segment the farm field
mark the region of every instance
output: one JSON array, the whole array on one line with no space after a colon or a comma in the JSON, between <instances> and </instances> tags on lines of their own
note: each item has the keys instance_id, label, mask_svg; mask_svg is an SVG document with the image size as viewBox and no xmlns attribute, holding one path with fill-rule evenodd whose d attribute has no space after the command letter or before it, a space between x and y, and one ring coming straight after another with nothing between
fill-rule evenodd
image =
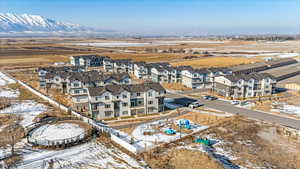
<instances>
[{"instance_id":1,"label":"farm field","mask_svg":"<svg viewBox=\"0 0 300 169\"><path fill-rule=\"evenodd\" d=\"M260 61L265 57L297 57L300 50L298 46L299 41L274 42L236 41L218 41L203 39L189 39L185 40L171 39L146 39L136 40L132 39L124 40L111 40L83 39L52 38L44 39L31 39L21 38L14 40L0 39L0 68L11 68L34 67L52 64L55 62L68 62L70 55L93 54L105 55L115 59L132 59L136 61L157 62L161 62L165 61L170 62L174 65L190 65L196 67L219 67L236 65ZM94 43L107 44L105 45L78 45L80 42L85 44ZM177 52L184 49L187 53ZM127 43L132 44L136 46L126 46ZM156 52L161 50L167 50L167 52ZM142 44L153 44L149 46L145 46ZM202 54L207 51L210 54ZM188 51L195 51L191 53Z\"/></svg>"}]
</instances>

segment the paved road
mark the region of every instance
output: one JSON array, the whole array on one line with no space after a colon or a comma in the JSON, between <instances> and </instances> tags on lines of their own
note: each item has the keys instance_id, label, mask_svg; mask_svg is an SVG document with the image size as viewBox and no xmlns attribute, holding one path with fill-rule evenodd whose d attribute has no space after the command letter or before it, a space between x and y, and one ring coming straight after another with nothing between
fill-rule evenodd
<instances>
[{"instance_id":1,"label":"paved road","mask_svg":"<svg viewBox=\"0 0 300 169\"><path fill-rule=\"evenodd\" d=\"M274 123L293 128L300 130L300 120L280 116L268 113L257 111L247 109L238 107L232 105L228 102L219 100L211 101L206 100L202 99L198 99L202 104L203 102L206 107L226 112L234 114L239 114L245 116L249 118L260 120L267 122ZM173 95L178 95L178 96L190 98L191 97L183 94L170 93Z\"/></svg>"}]
</instances>

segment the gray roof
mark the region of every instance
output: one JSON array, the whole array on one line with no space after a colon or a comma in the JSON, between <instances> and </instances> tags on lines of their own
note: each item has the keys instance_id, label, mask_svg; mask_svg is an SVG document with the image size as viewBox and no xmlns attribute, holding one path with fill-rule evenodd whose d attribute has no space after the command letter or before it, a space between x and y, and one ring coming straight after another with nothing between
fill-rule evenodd
<instances>
[{"instance_id":1,"label":"gray roof","mask_svg":"<svg viewBox=\"0 0 300 169\"><path fill-rule=\"evenodd\" d=\"M77 59L81 58L86 59L92 59L99 58L103 59L108 57L106 56L92 55L79 55L75 56L71 56L76 59L77 57Z\"/></svg>"},{"instance_id":2,"label":"gray roof","mask_svg":"<svg viewBox=\"0 0 300 169\"><path fill-rule=\"evenodd\" d=\"M40 67L39 66L38 71L43 71L41 70L48 72L56 72L60 71L69 72L75 72L86 69L82 66L63 66L61 67Z\"/></svg>"},{"instance_id":3,"label":"gray roof","mask_svg":"<svg viewBox=\"0 0 300 169\"><path fill-rule=\"evenodd\" d=\"M270 66L278 65L286 63L297 63L298 61L296 59L292 58L284 58L280 59L272 60L265 63L268 64Z\"/></svg>"},{"instance_id":4,"label":"gray roof","mask_svg":"<svg viewBox=\"0 0 300 169\"><path fill-rule=\"evenodd\" d=\"M249 74L241 74L235 75L237 74L226 75L225 77L231 81L234 82L236 82L242 79L242 80L246 80L247 81L251 79L258 80L260 80L268 78L275 79L273 76L267 73L253 73Z\"/></svg>"},{"instance_id":5,"label":"gray roof","mask_svg":"<svg viewBox=\"0 0 300 169\"><path fill-rule=\"evenodd\" d=\"M107 91L115 95L119 94L124 91L133 92L144 92L149 90L152 89L158 92L165 92L165 90L159 83L155 83L151 82L151 83L136 84L126 85L107 85L103 87L98 87L88 88L89 94L92 96L98 96Z\"/></svg>"},{"instance_id":6,"label":"gray roof","mask_svg":"<svg viewBox=\"0 0 300 169\"><path fill-rule=\"evenodd\" d=\"M266 63L262 62L256 62L258 63L245 64L232 67L232 71L234 72L241 71L245 70L258 68L263 67L268 67L268 65Z\"/></svg>"}]
</instances>

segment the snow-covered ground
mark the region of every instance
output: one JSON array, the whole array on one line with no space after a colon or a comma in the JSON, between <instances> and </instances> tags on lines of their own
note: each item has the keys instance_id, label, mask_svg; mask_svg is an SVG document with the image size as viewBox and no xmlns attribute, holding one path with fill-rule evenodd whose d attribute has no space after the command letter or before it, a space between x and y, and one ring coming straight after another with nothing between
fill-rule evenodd
<instances>
[{"instance_id":1,"label":"snow-covered ground","mask_svg":"<svg viewBox=\"0 0 300 169\"><path fill-rule=\"evenodd\" d=\"M0 97L15 98L19 97L20 93L18 90L14 90L7 88L0 88Z\"/></svg>"},{"instance_id":2,"label":"snow-covered ground","mask_svg":"<svg viewBox=\"0 0 300 169\"><path fill-rule=\"evenodd\" d=\"M136 160L114 147L107 147L100 143L92 141L92 142L87 143L62 150L53 151L47 150L34 150L25 152L23 156L23 160L21 164L16 168L29 168L27 169L47 168L49 166L49 162L53 161L53 168L56 169L67 168L65 169L72 168L87 168L85 169L92 168L109 168L107 169L122 168L128 169L135 168L143 168Z\"/></svg>"},{"instance_id":3,"label":"snow-covered ground","mask_svg":"<svg viewBox=\"0 0 300 169\"><path fill-rule=\"evenodd\" d=\"M24 101L20 103L15 103L11 106L2 110L0 110L0 113L5 114L12 114L19 115L23 118L20 123L21 125L25 127L33 123L34 118L39 114L43 112L47 111L47 107L45 105L38 103L34 101Z\"/></svg>"},{"instance_id":4,"label":"snow-covered ground","mask_svg":"<svg viewBox=\"0 0 300 169\"><path fill-rule=\"evenodd\" d=\"M0 86L4 86L8 84L15 83L15 80L12 79L8 77L4 74L1 72L0 73Z\"/></svg>"},{"instance_id":5,"label":"snow-covered ground","mask_svg":"<svg viewBox=\"0 0 300 169\"><path fill-rule=\"evenodd\" d=\"M37 140L44 141L42 140L47 140L51 141L56 140L66 139L78 136L82 134L84 134L85 131L84 128L83 128L77 124L71 123L61 123L57 124L46 124L36 129L31 132L31 138Z\"/></svg>"},{"instance_id":6,"label":"snow-covered ground","mask_svg":"<svg viewBox=\"0 0 300 169\"><path fill-rule=\"evenodd\" d=\"M181 41L163 41L145 42L116 42L118 41L112 42L100 42L82 43L75 43L75 45L84 46L88 46L105 47L135 47L152 46L170 45L177 45L183 43L190 43L197 44L195 43L204 44L218 44L225 43L222 41L192 41L185 40Z\"/></svg>"},{"instance_id":7,"label":"snow-covered ground","mask_svg":"<svg viewBox=\"0 0 300 169\"><path fill-rule=\"evenodd\" d=\"M240 166L235 164L231 161L237 160L238 158L234 156L232 152L223 148L226 144L230 144L231 143L227 143L221 140L214 139L209 136L206 137L209 139L214 143L212 147L205 146L202 144L185 145L183 146L178 147L178 149L185 149L193 151L198 151L207 153L207 154L221 163L225 169L246 169L246 167Z\"/></svg>"},{"instance_id":8,"label":"snow-covered ground","mask_svg":"<svg viewBox=\"0 0 300 169\"><path fill-rule=\"evenodd\" d=\"M283 113L288 114L294 115L298 117L300 117L300 106L296 105L290 105L282 103L280 104L273 109L271 109L271 111Z\"/></svg>"},{"instance_id":9,"label":"snow-covered ground","mask_svg":"<svg viewBox=\"0 0 300 169\"><path fill-rule=\"evenodd\" d=\"M158 133L150 135L144 135L144 131L150 129L148 128L152 125L162 125L167 122L165 121L167 120L160 120L154 122L140 125L135 128L132 133L132 136L137 140L137 144L138 144L143 147L148 146L146 147L150 147L155 146L156 143L169 142L178 139L183 136L187 135L188 134L178 132L178 131L173 135L169 135L161 133ZM196 124L191 124L192 128L191 129L192 133L208 128L208 126L203 126Z\"/></svg>"}]
</instances>

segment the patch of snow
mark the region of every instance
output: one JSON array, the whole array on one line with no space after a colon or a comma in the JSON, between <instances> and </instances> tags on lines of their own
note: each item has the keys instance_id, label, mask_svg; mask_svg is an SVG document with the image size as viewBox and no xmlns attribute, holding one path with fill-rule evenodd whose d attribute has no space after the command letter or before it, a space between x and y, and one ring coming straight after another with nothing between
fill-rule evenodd
<instances>
[{"instance_id":1,"label":"patch of snow","mask_svg":"<svg viewBox=\"0 0 300 169\"><path fill-rule=\"evenodd\" d=\"M152 46L171 45L175 45L183 43L190 43L197 44L195 43L208 44L221 44L226 42L220 41L191 41L185 40L187 41L163 41L145 42L121 42L117 41L111 42L100 42L82 43L75 43L75 45L84 46L88 46L105 47L135 47Z\"/></svg>"},{"instance_id":2,"label":"patch of snow","mask_svg":"<svg viewBox=\"0 0 300 169\"><path fill-rule=\"evenodd\" d=\"M57 124L47 124L40 127L36 129L31 132L31 138L37 140L44 141L42 140L47 140L51 141L65 139L71 138L84 134L85 130L80 126L78 124L70 123L61 123Z\"/></svg>"},{"instance_id":3,"label":"patch of snow","mask_svg":"<svg viewBox=\"0 0 300 169\"><path fill-rule=\"evenodd\" d=\"M16 83L16 81L10 78L4 74L5 73L0 72L0 86L4 86L8 84Z\"/></svg>"},{"instance_id":4,"label":"patch of snow","mask_svg":"<svg viewBox=\"0 0 300 169\"><path fill-rule=\"evenodd\" d=\"M34 118L39 114L43 112L47 111L47 107L45 105L38 103L34 101L24 101L26 102L16 103L9 107L2 110L0 110L0 113L5 114L12 114L19 115L23 118L21 122L19 123L24 127L25 127L33 123Z\"/></svg>"},{"instance_id":5,"label":"patch of snow","mask_svg":"<svg viewBox=\"0 0 300 169\"><path fill-rule=\"evenodd\" d=\"M3 89L5 88L0 88L0 97L15 98L19 97L20 93L18 90L14 90L7 88Z\"/></svg>"},{"instance_id":6,"label":"patch of snow","mask_svg":"<svg viewBox=\"0 0 300 169\"><path fill-rule=\"evenodd\" d=\"M278 55L279 58L286 58L295 57L300 55L299 53L286 53Z\"/></svg>"},{"instance_id":7,"label":"patch of snow","mask_svg":"<svg viewBox=\"0 0 300 169\"><path fill-rule=\"evenodd\" d=\"M105 168L109 169L120 168L128 169L135 168L142 168L141 164L131 157L114 147L109 147L109 148L98 142L91 142L61 150L56 151L50 150L33 150L24 154L22 163L17 166L17 168L46 168L52 160L54 169L67 168L87 168L85 169L94 168Z\"/></svg>"},{"instance_id":8,"label":"patch of snow","mask_svg":"<svg viewBox=\"0 0 300 169\"><path fill-rule=\"evenodd\" d=\"M169 142L178 139L184 136L188 134L178 132L178 131L173 135L169 135L162 133L158 133L150 135L144 135L144 131L148 130L150 125L162 125L167 121L165 120L160 120L158 121L157 121L150 123L143 124L138 126L133 130L132 135L137 141L137 144L143 147L148 146L150 147L155 146L156 143ZM209 126L203 126L196 124L191 123L191 129L192 133L195 132L206 129ZM165 126L163 127L168 127L166 126ZM164 132L162 131L161 131L159 132Z\"/></svg>"},{"instance_id":9,"label":"patch of snow","mask_svg":"<svg viewBox=\"0 0 300 169\"><path fill-rule=\"evenodd\" d=\"M295 115L299 117L300 117L300 106L294 105L283 104L279 106L275 109L271 109L271 111L283 113L288 114Z\"/></svg>"}]
</instances>

